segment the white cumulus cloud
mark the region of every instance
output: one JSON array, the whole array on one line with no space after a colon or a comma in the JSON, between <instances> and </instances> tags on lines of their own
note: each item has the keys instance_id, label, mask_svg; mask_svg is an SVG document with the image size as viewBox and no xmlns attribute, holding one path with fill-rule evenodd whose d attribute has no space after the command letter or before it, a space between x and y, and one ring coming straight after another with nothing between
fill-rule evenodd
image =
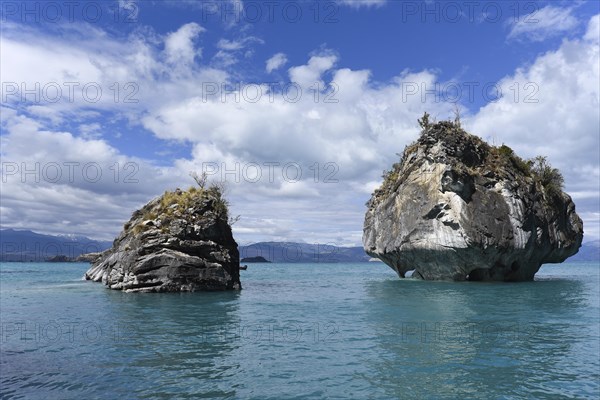
<instances>
[{"instance_id":1,"label":"white cumulus cloud","mask_svg":"<svg viewBox=\"0 0 600 400\"><path fill-rule=\"evenodd\" d=\"M280 68L288 62L288 60L285 54L283 53L278 53L269 58L266 62L266 72L269 73Z\"/></svg>"},{"instance_id":2,"label":"white cumulus cloud","mask_svg":"<svg viewBox=\"0 0 600 400\"><path fill-rule=\"evenodd\" d=\"M192 22L182 26L176 31L168 34L165 40L165 55L168 62L177 66L187 66L194 63L194 58L201 56L201 50L196 48L194 42L200 34L206 30L196 23Z\"/></svg>"},{"instance_id":3,"label":"white cumulus cloud","mask_svg":"<svg viewBox=\"0 0 600 400\"><path fill-rule=\"evenodd\" d=\"M315 55L310 58L308 64L299 66L291 67L289 70L289 76L291 81L307 88L318 82L322 82L321 79L323 73L331 69L337 61L337 56L333 55Z\"/></svg>"}]
</instances>

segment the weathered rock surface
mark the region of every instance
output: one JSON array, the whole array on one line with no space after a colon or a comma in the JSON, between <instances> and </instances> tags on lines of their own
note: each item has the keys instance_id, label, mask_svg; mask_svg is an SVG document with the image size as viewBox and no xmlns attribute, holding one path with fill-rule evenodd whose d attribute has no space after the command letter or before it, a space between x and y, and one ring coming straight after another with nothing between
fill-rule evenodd
<instances>
[{"instance_id":1,"label":"weathered rock surface","mask_svg":"<svg viewBox=\"0 0 600 400\"><path fill-rule=\"evenodd\" d=\"M455 280L518 281L531 280L543 263L560 263L578 251L583 237L583 224L570 197L560 189L562 181L557 185L538 171L533 163L523 161L506 146L494 147L461 129L458 123L445 121L433 125L425 123L419 140L405 149L402 159L386 176L382 187L375 191L369 202L364 224L363 245L369 255L381 259L402 277L409 271L414 270L413 277L429 280Z\"/></svg>"},{"instance_id":2,"label":"weathered rock surface","mask_svg":"<svg viewBox=\"0 0 600 400\"><path fill-rule=\"evenodd\" d=\"M100 255L85 274L85 279L101 282L110 288L130 292L165 292L240 289L239 270L239 253L227 218L227 204L217 188L203 189L193 188L187 191L168 192L150 202L141 209L135 212L111 248Z\"/></svg>"},{"instance_id":3,"label":"weathered rock surface","mask_svg":"<svg viewBox=\"0 0 600 400\"><path fill-rule=\"evenodd\" d=\"M92 263L98 259L102 254L102 252L91 252L93 253L88 253L82 254L74 259L77 262L88 262Z\"/></svg>"}]
</instances>

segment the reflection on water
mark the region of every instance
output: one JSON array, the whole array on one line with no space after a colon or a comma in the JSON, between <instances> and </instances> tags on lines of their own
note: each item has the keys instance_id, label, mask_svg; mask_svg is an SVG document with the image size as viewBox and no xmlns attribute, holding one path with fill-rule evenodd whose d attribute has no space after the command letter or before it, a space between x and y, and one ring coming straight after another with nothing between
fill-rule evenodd
<instances>
[{"instance_id":1,"label":"reflection on water","mask_svg":"<svg viewBox=\"0 0 600 400\"><path fill-rule=\"evenodd\" d=\"M599 299L582 281L562 279L513 284L493 283L454 283L390 280L370 282L365 288L369 298L368 320L380 350L381 358L366 358L375 373L371 376L372 382L381 382L388 396L406 398L425 398L435 386L438 397L457 398L490 398L490 392L502 396L549 398L568 395L576 396L597 386L598 373L590 375L589 370L598 371L598 333L590 319L598 317L588 315L590 298ZM588 348L595 343L596 348Z\"/></svg>"},{"instance_id":2,"label":"reflection on water","mask_svg":"<svg viewBox=\"0 0 600 400\"><path fill-rule=\"evenodd\" d=\"M229 335L232 326L239 326L239 292L191 293L158 295L152 294L131 295L125 293L105 291L110 297L108 314L113 316L115 324L125 328L122 342L116 344L114 350L122 359L115 361L114 365L128 364L128 375L135 380L139 380L139 387L135 390L146 394L148 390L147 381L162 383L153 389L158 396L217 397L235 396L235 391L227 381L231 381L239 369L239 364L230 356L240 343Z\"/></svg>"}]
</instances>

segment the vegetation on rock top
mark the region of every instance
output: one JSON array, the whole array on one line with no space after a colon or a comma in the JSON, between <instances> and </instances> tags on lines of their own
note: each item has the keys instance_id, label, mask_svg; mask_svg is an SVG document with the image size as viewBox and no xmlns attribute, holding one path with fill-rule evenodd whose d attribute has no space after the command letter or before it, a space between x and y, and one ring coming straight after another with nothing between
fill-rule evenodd
<instances>
[{"instance_id":1,"label":"vegetation on rock top","mask_svg":"<svg viewBox=\"0 0 600 400\"><path fill-rule=\"evenodd\" d=\"M497 176L505 176L509 174L520 183L526 183L525 178L531 178L534 184L538 184L551 199L561 194L564 183L564 178L558 169L552 167L545 156L539 156L526 160L520 157L507 145L495 146L490 145L480 138L465 131L462 127L459 116L453 121L448 120L437 122L431 122L429 113L425 113L423 117L418 120L421 130L420 137L414 142L406 146L399 156L400 160L392 165L392 169L384 171L382 176L383 180L381 187L375 190L373 198L366 204L370 207L375 203L393 193L404 180L417 165L411 165L411 156L420 149L428 150L435 145L442 144L445 156L442 160L431 160L450 164L454 167L472 176L491 174Z\"/></svg>"},{"instance_id":2,"label":"vegetation on rock top","mask_svg":"<svg viewBox=\"0 0 600 400\"><path fill-rule=\"evenodd\" d=\"M140 216L141 212L141 218L137 218L137 223L132 227L129 222L124 226L125 230L133 229L133 234L138 234L147 230L154 226L160 226L161 232L166 233L171 222L177 219L186 219L199 217L199 215L188 215L194 211L202 210L201 217L214 217L228 222L232 225L239 217L232 219L229 218L229 203L225 198L223 193L224 189L223 185L214 183L206 187L206 175L199 177L196 174L192 175L199 185L197 187L193 186L185 190L177 189L174 191L165 191L163 195L146 205L140 210L135 212L133 217Z\"/></svg>"}]
</instances>

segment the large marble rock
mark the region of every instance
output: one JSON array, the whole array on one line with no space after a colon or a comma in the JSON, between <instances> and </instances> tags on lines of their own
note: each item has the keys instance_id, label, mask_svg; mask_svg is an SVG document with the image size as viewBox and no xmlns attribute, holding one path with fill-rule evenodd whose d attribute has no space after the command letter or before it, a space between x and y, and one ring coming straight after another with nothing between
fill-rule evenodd
<instances>
[{"instance_id":1,"label":"large marble rock","mask_svg":"<svg viewBox=\"0 0 600 400\"><path fill-rule=\"evenodd\" d=\"M132 292L165 292L188 291L240 289L239 268L239 252L228 221L227 204L218 188L214 187L209 189L192 188L187 191L166 192L163 196L156 198L134 213L111 248L94 260L92 265L85 275L85 279L104 283L108 288Z\"/></svg>"},{"instance_id":2,"label":"large marble rock","mask_svg":"<svg viewBox=\"0 0 600 400\"><path fill-rule=\"evenodd\" d=\"M396 271L400 277L413 270L413 277L429 280L467 280L520 281L531 280L543 263L560 263L578 251L583 237L583 224L576 212L572 199L562 191L560 174L540 160L536 163L523 161L506 146L495 147L464 131L459 123L444 121L433 125L425 121L420 138L405 149L401 160L385 176L383 185L374 192L369 202L364 224L363 245L369 255L380 259Z\"/></svg>"}]
</instances>

